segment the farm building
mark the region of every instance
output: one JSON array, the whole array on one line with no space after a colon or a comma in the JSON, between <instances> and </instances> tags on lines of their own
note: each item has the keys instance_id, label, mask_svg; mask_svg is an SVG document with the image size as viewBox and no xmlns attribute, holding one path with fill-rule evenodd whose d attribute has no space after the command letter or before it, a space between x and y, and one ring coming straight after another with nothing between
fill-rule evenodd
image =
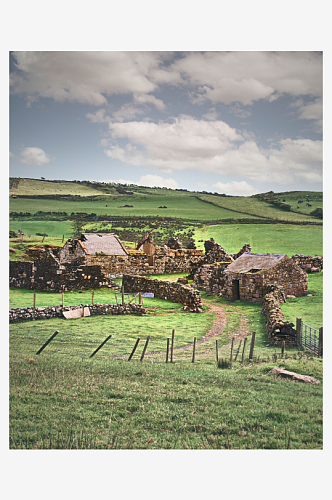
<instances>
[{"instance_id":1,"label":"farm building","mask_svg":"<svg viewBox=\"0 0 332 500\"><path fill-rule=\"evenodd\" d=\"M94 257L98 255L109 256L126 256L128 253L121 241L114 233L83 233L80 239L77 240L73 239L68 240L59 252L58 256L60 263L72 263L80 259L87 259L92 256Z\"/></svg>"},{"instance_id":2,"label":"farm building","mask_svg":"<svg viewBox=\"0 0 332 500\"><path fill-rule=\"evenodd\" d=\"M308 288L308 275L293 260L284 254L258 254L250 252L245 252L233 262L227 265L224 263L217 263L213 265L203 267L209 267L205 284L207 293L218 295L235 300L244 300L253 303L262 303L265 294L271 290L271 286L281 286L285 295L293 295L297 297L306 295Z\"/></svg>"}]
</instances>

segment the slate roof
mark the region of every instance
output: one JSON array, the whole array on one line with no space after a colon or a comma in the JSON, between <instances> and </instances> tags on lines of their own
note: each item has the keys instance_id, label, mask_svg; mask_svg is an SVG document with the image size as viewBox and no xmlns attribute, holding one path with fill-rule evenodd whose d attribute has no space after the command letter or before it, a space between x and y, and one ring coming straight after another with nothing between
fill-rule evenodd
<instances>
[{"instance_id":1,"label":"slate roof","mask_svg":"<svg viewBox=\"0 0 332 500\"><path fill-rule=\"evenodd\" d=\"M116 235L112 233L83 233L79 241L83 249L87 255L96 255L96 252L100 253L102 252L107 255L127 255L128 253L122 243Z\"/></svg>"},{"instance_id":2,"label":"slate roof","mask_svg":"<svg viewBox=\"0 0 332 500\"><path fill-rule=\"evenodd\" d=\"M259 254L248 252L244 252L241 256L228 266L225 272L229 272L244 273L248 272L252 269L259 270L266 270L271 268L275 265L287 255L285 254Z\"/></svg>"}]
</instances>

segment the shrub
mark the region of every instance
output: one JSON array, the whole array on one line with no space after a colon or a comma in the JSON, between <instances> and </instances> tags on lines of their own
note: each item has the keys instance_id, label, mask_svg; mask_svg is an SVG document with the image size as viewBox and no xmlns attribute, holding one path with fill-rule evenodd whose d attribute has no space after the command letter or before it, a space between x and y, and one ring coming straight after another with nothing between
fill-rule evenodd
<instances>
[{"instance_id":1,"label":"shrub","mask_svg":"<svg viewBox=\"0 0 332 500\"><path fill-rule=\"evenodd\" d=\"M219 359L218 362L217 367L221 369L230 369L232 365L231 361L226 359Z\"/></svg>"}]
</instances>

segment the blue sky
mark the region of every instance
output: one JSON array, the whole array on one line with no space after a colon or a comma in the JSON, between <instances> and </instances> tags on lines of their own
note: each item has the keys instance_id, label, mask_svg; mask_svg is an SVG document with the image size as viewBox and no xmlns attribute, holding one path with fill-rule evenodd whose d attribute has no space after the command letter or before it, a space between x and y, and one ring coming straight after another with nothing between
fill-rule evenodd
<instances>
[{"instance_id":1,"label":"blue sky","mask_svg":"<svg viewBox=\"0 0 332 500\"><path fill-rule=\"evenodd\" d=\"M10 176L74 180L92 180L207 191L246 196L265 191L322 190L322 52L219 51L207 52L158 52L32 51L10 52Z\"/></svg>"}]
</instances>

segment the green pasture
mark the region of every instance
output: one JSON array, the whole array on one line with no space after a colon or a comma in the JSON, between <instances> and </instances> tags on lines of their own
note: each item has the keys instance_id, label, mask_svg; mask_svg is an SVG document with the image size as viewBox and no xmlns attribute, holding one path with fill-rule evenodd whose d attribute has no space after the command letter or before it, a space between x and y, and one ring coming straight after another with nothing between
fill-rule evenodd
<instances>
[{"instance_id":1,"label":"green pasture","mask_svg":"<svg viewBox=\"0 0 332 500\"><path fill-rule=\"evenodd\" d=\"M217 207L221 207L225 209L233 210L253 216L276 219L288 221L303 221L310 220L317 221L315 217L309 215L305 215L298 212L303 211L308 213L318 207L322 208L322 203L320 199L317 203L313 201L310 209L303 203L300 205L305 205L295 213L294 212L282 210L264 201L254 197L242 197L238 196L226 197L220 197L209 195L205 195L199 194L199 198L203 201L212 203ZM292 204L294 208L295 200L293 200ZM312 195L315 193L309 193Z\"/></svg>"},{"instance_id":2,"label":"green pasture","mask_svg":"<svg viewBox=\"0 0 332 500\"><path fill-rule=\"evenodd\" d=\"M298 297L294 299L287 299L287 303L282 303L281 307L285 316L285 319L292 322L296 325L296 318L301 317L304 323L316 329L318 329L323 326L323 275L319 273L308 274L308 294L312 295L310 298L309 296L303 297Z\"/></svg>"},{"instance_id":3,"label":"green pasture","mask_svg":"<svg viewBox=\"0 0 332 500\"><path fill-rule=\"evenodd\" d=\"M29 212L33 214L38 211L51 212L67 212L69 216L73 212L79 212L94 213L98 215L119 216L129 217L138 216L175 217L179 218L203 220L235 218L255 218L255 215L250 215L234 212L226 208L211 205L200 200L188 193L172 191L167 195L141 194L114 196L110 195L106 198L91 201L91 199L78 199L77 201L44 199L10 198L10 211L17 212ZM124 207L125 204L134 206L132 207ZM157 208L161 206L168 206L165 208Z\"/></svg>"},{"instance_id":4,"label":"green pasture","mask_svg":"<svg viewBox=\"0 0 332 500\"><path fill-rule=\"evenodd\" d=\"M60 238L65 237L65 241L73 235L72 223L68 221L50 221L44 220L38 221L20 220L22 221L14 220L9 220L9 229L18 232L19 229L24 232L24 240L28 241L27 236L35 237L36 233L47 234L46 240L51 237L54 238Z\"/></svg>"},{"instance_id":5,"label":"green pasture","mask_svg":"<svg viewBox=\"0 0 332 500\"><path fill-rule=\"evenodd\" d=\"M280 359L280 348L276 349L279 358L273 360L274 347L269 347L261 305L223 299L201 293L203 298L223 309L227 318L227 324L222 334L217 337L219 344L219 359L230 359L230 340L238 331L241 320L246 320L249 328L244 364L241 360L243 342L238 360L227 370L218 369L215 359L215 337L197 344L195 364L191 363L193 338L201 339L211 327L215 314L207 312L200 314L184 312L181 305L158 299L144 299L144 305L148 307L148 316L93 316L68 320L60 318L11 324L9 328L10 362L10 449L303 449L323 449L322 429L322 360L295 348L287 348L284 359ZM286 301L292 308L290 315L298 316L305 299L307 310L317 310L322 275L309 275L309 289L315 296ZM279 379L268 373L274 366L317 378L321 384L316 386ZM14 306L32 305L34 291L13 288L10 292L10 304ZM81 292L65 292L65 304L90 304L92 290ZM61 293L37 292L37 305L61 304ZM174 363L165 363L166 340L175 329ZM107 289L95 290L95 302L107 302L115 293ZM254 360L248 360L252 331L256 333ZM58 334L39 356L35 353L57 329ZM108 335L113 336L93 358L88 358ZM127 361L138 336L141 340L131 363ZM140 358L148 334L151 338L143 363ZM240 345L236 339L233 356ZM34 363L27 362L28 357L34 359Z\"/></svg>"},{"instance_id":6,"label":"green pasture","mask_svg":"<svg viewBox=\"0 0 332 500\"><path fill-rule=\"evenodd\" d=\"M27 195L31 196L36 195L48 195L52 194L65 195L76 195L85 196L100 195L101 191L91 186L87 186L83 184L68 181L52 182L26 178L19 180L18 188L13 189L11 181L9 193L11 194L22 195Z\"/></svg>"},{"instance_id":7,"label":"green pasture","mask_svg":"<svg viewBox=\"0 0 332 500\"><path fill-rule=\"evenodd\" d=\"M276 225L264 224L259 225L253 224L238 224L224 225L208 225L195 230L194 237L196 242L197 248L204 249L204 241L212 237L216 242L221 244L228 253L235 253L239 251L245 243L250 244L254 253L271 253L280 254L284 253L290 256L297 254L323 256L323 226L308 225L304 226L281 224ZM203 243L198 241L203 239Z\"/></svg>"},{"instance_id":8,"label":"green pasture","mask_svg":"<svg viewBox=\"0 0 332 500\"><path fill-rule=\"evenodd\" d=\"M190 360L172 363L154 363L147 356L142 363L137 359L129 363L125 360L108 358L98 355L91 359L67 356L46 351L33 358L37 361L31 364L26 361L26 351L11 351L10 364L10 380L9 449L307 449L323 449L323 431L322 384L316 386L279 379L267 372L276 366L282 366L289 370L312 376L322 381L322 360L300 357L262 363L237 363L229 370L220 370L211 356L203 363L192 364ZM97 345L90 344L90 351Z\"/></svg>"}]
</instances>

